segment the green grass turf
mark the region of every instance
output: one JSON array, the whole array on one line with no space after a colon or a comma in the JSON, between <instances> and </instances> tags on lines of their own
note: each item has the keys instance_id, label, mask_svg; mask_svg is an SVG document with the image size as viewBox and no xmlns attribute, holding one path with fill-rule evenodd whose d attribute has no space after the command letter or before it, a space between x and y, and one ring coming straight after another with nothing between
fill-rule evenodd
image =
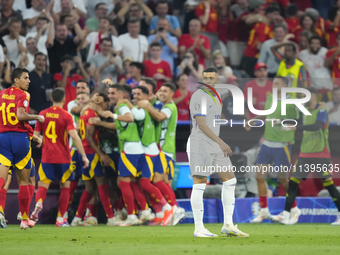
<instances>
[{"instance_id":1,"label":"green grass turf","mask_svg":"<svg viewBox=\"0 0 340 255\"><path fill-rule=\"evenodd\" d=\"M18 225L9 225L7 229L0 229L0 254L8 255L21 254L49 254L79 254L83 255L92 254L158 254L165 255L170 254L174 255L185 254L259 254L263 255L304 254L340 254L340 226L332 226L328 224L299 224L292 226L287 226L276 224L242 224L238 226L241 230L250 234L250 238L227 238L220 235L221 224L205 224L212 233L220 234L218 238L193 238L193 225L184 224L173 227L153 227L149 226L135 227L107 227L103 225L96 227L83 227L57 228L51 225L36 225L33 229L21 230Z\"/></svg>"}]
</instances>

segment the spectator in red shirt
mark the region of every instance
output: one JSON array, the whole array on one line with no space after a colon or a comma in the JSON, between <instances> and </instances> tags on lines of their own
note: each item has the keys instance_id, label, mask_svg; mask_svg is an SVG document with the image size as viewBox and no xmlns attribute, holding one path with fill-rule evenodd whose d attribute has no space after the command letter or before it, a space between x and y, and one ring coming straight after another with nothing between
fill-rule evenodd
<instances>
[{"instance_id":1,"label":"spectator in red shirt","mask_svg":"<svg viewBox=\"0 0 340 255\"><path fill-rule=\"evenodd\" d=\"M210 58L210 43L209 38L205 37L207 36L200 35L201 25L200 21L196 19L194 19L190 21L189 26L189 34L184 34L180 37L178 45L179 47L179 57L182 59L186 51L193 51L197 55L199 64L203 65L204 68L205 66L205 60Z\"/></svg>"},{"instance_id":2,"label":"spectator in red shirt","mask_svg":"<svg viewBox=\"0 0 340 255\"><path fill-rule=\"evenodd\" d=\"M293 33L296 27L300 25L300 20L298 15L299 11L299 6L295 4L292 4L288 6L287 11L288 17L285 19L288 26L288 29L289 33Z\"/></svg>"},{"instance_id":3,"label":"spectator in red shirt","mask_svg":"<svg viewBox=\"0 0 340 255\"><path fill-rule=\"evenodd\" d=\"M326 67L331 69L331 72L334 84L334 87L340 87L340 78L339 80L340 74L340 31L337 35L337 42L338 46L329 50L328 51L326 54L326 59L324 65Z\"/></svg>"},{"instance_id":4,"label":"spectator in red shirt","mask_svg":"<svg viewBox=\"0 0 340 255\"><path fill-rule=\"evenodd\" d=\"M219 46L224 58L226 63L230 63L228 59L229 55L227 48L227 43L228 35L226 31L229 31L232 19L232 13L230 9L230 7L227 1L221 1L219 7L218 13L219 17L218 22L218 30L219 42Z\"/></svg>"},{"instance_id":5,"label":"spectator in red shirt","mask_svg":"<svg viewBox=\"0 0 340 255\"><path fill-rule=\"evenodd\" d=\"M160 43L158 42L153 42L150 46L150 51L151 59L148 60L143 63L145 67L144 71L144 75L153 79L157 82L157 86L156 91L161 87L164 82L171 81L172 77L172 74L171 69L169 63L161 59L162 47Z\"/></svg>"},{"instance_id":6,"label":"spectator in red shirt","mask_svg":"<svg viewBox=\"0 0 340 255\"><path fill-rule=\"evenodd\" d=\"M327 47L329 48L336 47L338 46L337 39L337 34L339 33L340 29L340 6L339 8L340 3L338 0L339 5L331 7L328 14L328 19L325 24L325 39L327 43Z\"/></svg>"},{"instance_id":7,"label":"spectator in red shirt","mask_svg":"<svg viewBox=\"0 0 340 255\"><path fill-rule=\"evenodd\" d=\"M188 84L188 77L186 74L182 74L177 77L176 82L178 88L175 93L173 98L173 102L177 105L178 115L178 120L181 120L185 121L189 120L189 116L190 110L189 112L190 98L190 93L188 89L189 85Z\"/></svg>"},{"instance_id":8,"label":"spectator in red shirt","mask_svg":"<svg viewBox=\"0 0 340 255\"><path fill-rule=\"evenodd\" d=\"M268 75L267 68L266 64L260 62L255 65L254 71L256 79L254 79L248 82L245 86L243 90L243 93L245 97L245 100L247 100L248 92L248 88L252 88L252 92L253 104L254 108L258 110L263 110L264 108L267 96L272 93L272 82L268 79ZM247 119L251 119L256 116L247 109L245 113L246 120Z\"/></svg>"},{"instance_id":9,"label":"spectator in red shirt","mask_svg":"<svg viewBox=\"0 0 340 255\"><path fill-rule=\"evenodd\" d=\"M219 49L218 28L218 15L214 6L216 6L217 2L216 0L202 0L200 4L196 7L196 15L197 17L200 21L202 25L201 32L201 34L209 38L211 47L211 52L212 52L217 49Z\"/></svg>"},{"instance_id":10,"label":"spectator in red shirt","mask_svg":"<svg viewBox=\"0 0 340 255\"><path fill-rule=\"evenodd\" d=\"M68 55L66 55L61 58L61 60L60 64L62 68L62 72L54 74L53 79L55 82L57 87L60 87L65 89L65 103L63 108L67 111L67 106L69 102L75 99L76 99L77 95L76 88L76 84L78 80L83 79L83 77L77 74L73 74L72 72L75 68L75 63L72 56Z\"/></svg>"},{"instance_id":11,"label":"spectator in red shirt","mask_svg":"<svg viewBox=\"0 0 340 255\"><path fill-rule=\"evenodd\" d=\"M322 31L318 28L314 27L316 26L316 20L309 14L305 14L301 17L300 21L300 25L298 27L297 26L293 32L294 33L296 42L299 43L300 37L301 32L305 30L310 31L313 35L315 34L320 36L321 37L323 36Z\"/></svg>"}]
</instances>

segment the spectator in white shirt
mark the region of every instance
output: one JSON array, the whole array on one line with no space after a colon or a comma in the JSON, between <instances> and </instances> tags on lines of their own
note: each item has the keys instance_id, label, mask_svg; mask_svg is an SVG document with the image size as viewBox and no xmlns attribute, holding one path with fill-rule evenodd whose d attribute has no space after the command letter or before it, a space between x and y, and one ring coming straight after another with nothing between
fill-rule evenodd
<instances>
[{"instance_id":1,"label":"spectator in white shirt","mask_svg":"<svg viewBox=\"0 0 340 255\"><path fill-rule=\"evenodd\" d=\"M322 47L322 39L319 35L315 35L309 38L309 47L299 53L299 59L304 63L305 67L309 73L310 85L318 90L318 101L325 100L327 101L327 98L323 98L323 96L328 98L329 101L331 98L331 92L333 88L333 84L331 76L330 70L324 66L324 63L326 58L327 48Z\"/></svg>"},{"instance_id":2,"label":"spectator in white shirt","mask_svg":"<svg viewBox=\"0 0 340 255\"><path fill-rule=\"evenodd\" d=\"M35 64L32 62L34 62L35 54L38 53L37 45L35 39L31 37L30 37L26 39L26 44L27 50L26 55L23 56L20 61L19 66L20 67L26 68L27 70L32 71L35 69Z\"/></svg>"},{"instance_id":3,"label":"spectator in white shirt","mask_svg":"<svg viewBox=\"0 0 340 255\"><path fill-rule=\"evenodd\" d=\"M39 51L46 55L47 55L46 42L47 41L48 29L52 23L51 24L49 18L53 18L50 15L48 19L47 17L38 17L36 24L37 31L35 32L33 32L27 33L26 38L34 38L39 49Z\"/></svg>"},{"instance_id":4,"label":"spectator in white shirt","mask_svg":"<svg viewBox=\"0 0 340 255\"><path fill-rule=\"evenodd\" d=\"M32 32L36 32L36 21L38 17L45 16L50 13L51 10L53 6L53 1L51 1L46 7L45 1L43 0L32 0L32 7L28 9L26 9L23 13L23 19L27 27L27 33Z\"/></svg>"},{"instance_id":5,"label":"spectator in white shirt","mask_svg":"<svg viewBox=\"0 0 340 255\"><path fill-rule=\"evenodd\" d=\"M332 97L332 101L327 102L326 105L327 110L329 115L329 122L332 123L338 123L336 124L340 125L340 88L338 87L333 90Z\"/></svg>"},{"instance_id":6,"label":"spectator in white shirt","mask_svg":"<svg viewBox=\"0 0 340 255\"><path fill-rule=\"evenodd\" d=\"M15 64L15 67L18 67L21 59L26 53L26 46L25 37L24 37L20 35L20 31L22 26L22 22L18 19L14 18L9 21L8 28L10 32L11 33L2 37L2 38L4 42L7 47L7 50L6 57Z\"/></svg>"},{"instance_id":7,"label":"spectator in white shirt","mask_svg":"<svg viewBox=\"0 0 340 255\"><path fill-rule=\"evenodd\" d=\"M122 56L125 57L132 57L134 61L138 62L142 62L146 60L148 60L148 42L147 38L143 35L139 35L140 29L140 20L138 19L133 18L129 20L128 25L128 33L119 36L118 38L120 41L123 48L122 52Z\"/></svg>"},{"instance_id":8,"label":"spectator in white shirt","mask_svg":"<svg viewBox=\"0 0 340 255\"><path fill-rule=\"evenodd\" d=\"M71 0L72 4L73 2L74 9L80 17L86 18L87 14L87 9L86 11L85 2L87 1L81 0ZM56 13L62 12L61 11L61 0L54 0L53 12Z\"/></svg>"},{"instance_id":9,"label":"spectator in white shirt","mask_svg":"<svg viewBox=\"0 0 340 255\"><path fill-rule=\"evenodd\" d=\"M94 56L100 53L101 51L100 42L101 44L101 39L109 37L112 41L112 46L115 54L119 56L122 49L122 44L118 38L110 33L109 31L110 27L110 20L108 17L107 17L100 18L99 28L98 31L95 31L88 34L82 48L86 48L90 44L89 49L87 60L88 61ZM128 42L123 42L126 43Z\"/></svg>"}]
</instances>

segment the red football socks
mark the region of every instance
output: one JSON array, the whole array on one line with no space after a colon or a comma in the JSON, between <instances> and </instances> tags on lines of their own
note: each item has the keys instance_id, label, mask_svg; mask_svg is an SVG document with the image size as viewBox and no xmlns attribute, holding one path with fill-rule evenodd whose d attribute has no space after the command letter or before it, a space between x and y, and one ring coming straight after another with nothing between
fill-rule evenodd
<instances>
[{"instance_id":1,"label":"red football socks","mask_svg":"<svg viewBox=\"0 0 340 255\"><path fill-rule=\"evenodd\" d=\"M28 185L29 189L30 198L29 201L29 205L30 205L34 195L35 190L35 186L31 185Z\"/></svg>"},{"instance_id":2,"label":"red football socks","mask_svg":"<svg viewBox=\"0 0 340 255\"><path fill-rule=\"evenodd\" d=\"M170 192L173 203L173 204L170 205L173 206L175 205L178 206L176 199L176 198L175 194L172 188L169 184L166 184Z\"/></svg>"},{"instance_id":3,"label":"red football socks","mask_svg":"<svg viewBox=\"0 0 340 255\"><path fill-rule=\"evenodd\" d=\"M68 209L72 204L73 200L75 191L78 185L79 179L75 180L70 182L69 194L69 196Z\"/></svg>"},{"instance_id":4,"label":"red football socks","mask_svg":"<svg viewBox=\"0 0 340 255\"><path fill-rule=\"evenodd\" d=\"M268 207L267 202L267 196L259 196L260 207L263 208L267 208Z\"/></svg>"},{"instance_id":5,"label":"red football socks","mask_svg":"<svg viewBox=\"0 0 340 255\"><path fill-rule=\"evenodd\" d=\"M22 185L24 186L19 186L18 201L19 199L19 206L22 217L22 220L28 220L29 210L29 198L30 198L28 185Z\"/></svg>"},{"instance_id":6,"label":"red football socks","mask_svg":"<svg viewBox=\"0 0 340 255\"><path fill-rule=\"evenodd\" d=\"M114 217L114 216L111 203L110 200L108 189L108 184L105 184L98 186L98 190L99 196L103 206L106 213L107 218L109 219Z\"/></svg>"},{"instance_id":7,"label":"red football socks","mask_svg":"<svg viewBox=\"0 0 340 255\"><path fill-rule=\"evenodd\" d=\"M148 209L148 204L147 204L145 196L142 190L138 184L137 182L131 182L131 187L133 191L134 195L136 201L140 207L142 211Z\"/></svg>"},{"instance_id":8,"label":"red football socks","mask_svg":"<svg viewBox=\"0 0 340 255\"><path fill-rule=\"evenodd\" d=\"M38 189L36 193L36 203L39 202L43 203L43 202L46 198L47 193L47 189L43 187L38 187Z\"/></svg>"},{"instance_id":9,"label":"red football socks","mask_svg":"<svg viewBox=\"0 0 340 255\"><path fill-rule=\"evenodd\" d=\"M124 207L124 203L122 198L121 196L117 199L119 200L114 201L113 204L115 210L118 211L122 210Z\"/></svg>"},{"instance_id":10,"label":"red football socks","mask_svg":"<svg viewBox=\"0 0 340 255\"><path fill-rule=\"evenodd\" d=\"M69 199L69 188L61 188L60 191L61 191L60 194L58 201L58 217L63 217L66 211L67 211Z\"/></svg>"},{"instance_id":11,"label":"red football socks","mask_svg":"<svg viewBox=\"0 0 340 255\"><path fill-rule=\"evenodd\" d=\"M98 218L97 217L97 204L88 204L88 207L90 212L90 216Z\"/></svg>"},{"instance_id":12,"label":"red football socks","mask_svg":"<svg viewBox=\"0 0 340 255\"><path fill-rule=\"evenodd\" d=\"M79 204L78 209L76 213L76 217L82 218L85 212L87 205L91 199L92 197L92 195L86 190L85 189L81 197Z\"/></svg>"},{"instance_id":13,"label":"red football socks","mask_svg":"<svg viewBox=\"0 0 340 255\"><path fill-rule=\"evenodd\" d=\"M297 203L295 198L293 205L292 204L292 208L293 208L297 206Z\"/></svg>"},{"instance_id":14,"label":"red football socks","mask_svg":"<svg viewBox=\"0 0 340 255\"><path fill-rule=\"evenodd\" d=\"M151 183L149 179L145 178L141 178L140 180L140 184L141 186L146 192L149 196L150 198L155 200L155 202L161 203L162 206L166 205L167 202L166 201L158 188Z\"/></svg>"},{"instance_id":15,"label":"red football socks","mask_svg":"<svg viewBox=\"0 0 340 255\"><path fill-rule=\"evenodd\" d=\"M6 200L7 190L3 189L0 189L0 213L3 213L3 215L5 210L5 206Z\"/></svg>"},{"instance_id":16,"label":"red football socks","mask_svg":"<svg viewBox=\"0 0 340 255\"><path fill-rule=\"evenodd\" d=\"M149 198L149 202L151 203L153 210L154 208L155 213L161 212L162 211L162 207L160 203L155 201L153 198ZM163 198L165 202L166 202L164 198Z\"/></svg>"},{"instance_id":17,"label":"red football socks","mask_svg":"<svg viewBox=\"0 0 340 255\"><path fill-rule=\"evenodd\" d=\"M172 201L172 196L170 191L167 186L163 181L159 181L159 182L153 184L160 190L160 191L168 203L172 206L176 205L175 204L173 200Z\"/></svg>"},{"instance_id":18,"label":"red football socks","mask_svg":"<svg viewBox=\"0 0 340 255\"><path fill-rule=\"evenodd\" d=\"M135 214L134 199L134 195L131 188L130 182L124 182L120 181L119 184L120 190L121 188L122 195L125 205L125 206L127 209L128 215L130 215Z\"/></svg>"}]
</instances>

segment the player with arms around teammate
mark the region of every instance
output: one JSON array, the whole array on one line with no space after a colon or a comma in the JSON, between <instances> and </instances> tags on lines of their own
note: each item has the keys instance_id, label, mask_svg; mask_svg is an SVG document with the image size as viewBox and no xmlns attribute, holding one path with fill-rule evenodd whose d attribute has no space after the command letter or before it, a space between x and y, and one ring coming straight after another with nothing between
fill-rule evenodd
<instances>
[{"instance_id":1,"label":"player with arms around teammate","mask_svg":"<svg viewBox=\"0 0 340 255\"><path fill-rule=\"evenodd\" d=\"M11 166L15 166L19 187L18 199L19 201L19 206L22 217L20 227L23 229L32 228L35 223L28 218L29 212L29 200L30 196L29 187L29 182L31 167L31 140L33 136L33 129L27 122L31 120L38 120L40 123L44 122L44 117L39 115L34 115L28 114L29 110L29 106L30 96L27 92L30 82L28 72L28 70L21 68L15 68L12 72L11 77L12 87L11 87L0 92L0 164L0 189L3 188L7 180L8 173ZM4 219L2 216L0 220Z\"/></svg>"},{"instance_id":2,"label":"player with arms around teammate","mask_svg":"<svg viewBox=\"0 0 340 255\"><path fill-rule=\"evenodd\" d=\"M256 163L257 165L256 179L258 188L259 198L261 208L259 214L250 222L255 223L259 223L266 219L271 217L267 203L267 194L266 175L271 164L278 169L282 169L283 171L278 172L277 177L280 183L287 193L288 187L288 177L291 161L291 144L294 144L294 136L295 132L293 131L286 132L281 130L281 125L276 124L270 120L294 119L298 119L298 112L294 104L288 104L286 107L286 116L281 115L281 90L288 86L289 81L287 77L276 76L273 81L272 88L277 88L277 98L278 102L276 110L268 116L258 116L253 118L260 119L266 119L265 124L264 141L260 148ZM298 219L301 213L294 201L292 212L292 218ZM270 109L273 103L273 96L272 94L267 97L264 109L266 110ZM287 94L287 99L295 99L289 94Z\"/></svg>"},{"instance_id":3,"label":"player with arms around teammate","mask_svg":"<svg viewBox=\"0 0 340 255\"><path fill-rule=\"evenodd\" d=\"M206 229L203 224L203 216L204 212L203 201L203 194L206 187L207 177L211 175L211 167L214 166L226 167L230 170L232 165L229 157L233 154L230 148L219 136L220 125L214 125L214 120L220 118L222 107L216 97L217 105L211 96L203 90L199 89L192 95L190 105L190 110L192 118L192 130L187 143L187 150L191 173L193 180L193 187L191 195L191 203L194 219L195 226L194 237L217 237L217 235L212 233ZM224 216L224 224L221 230L222 236L231 236L248 237L249 235L240 231L237 227L233 225L233 221L232 217L234 212L236 179L232 171L219 172L221 173L216 172L223 183L221 196L222 200ZM202 77L202 82L214 88L219 81L217 68L209 67L204 70ZM204 89L209 91L214 97L218 96L206 86L203 86ZM206 107L206 113L200 110ZM201 103L206 100L205 104Z\"/></svg>"},{"instance_id":4,"label":"player with arms around teammate","mask_svg":"<svg viewBox=\"0 0 340 255\"><path fill-rule=\"evenodd\" d=\"M289 182L289 186L286 199L284 211L280 214L276 216L272 216L272 220L286 225L297 223L298 219L294 218L291 209L296 197L301 180L305 180L310 172L316 172L317 176L322 180L323 186L327 189L333 200L339 212L337 219L331 225L340 225L340 194L333 182L332 177L328 171L332 168L331 163L331 158L328 140L329 130L329 123L327 110L321 107L320 106L317 101L318 91L316 88L310 87L308 89L311 94L311 98L309 102L305 103L305 106L312 115L303 115L300 111L300 124L294 127L282 128L289 131L302 130L303 134L299 157Z\"/></svg>"},{"instance_id":5,"label":"player with arms around teammate","mask_svg":"<svg viewBox=\"0 0 340 255\"><path fill-rule=\"evenodd\" d=\"M43 201L45 200L48 188L52 182L58 179L60 183L60 190L61 190L58 202L58 212L56 224L57 227L62 227L69 226L67 222L67 218L63 218L68 206L70 182L74 177L72 168L70 168L71 156L69 146L68 133L73 140L75 146L78 150L85 168L88 167L89 163L78 135L73 120L72 115L63 109L65 102L65 90L61 88L56 88L52 93L53 106L40 112L40 115L45 117L45 122L41 124L38 122L33 133L38 136L42 133L43 139L41 163L38 172L38 189L36 195L36 203L35 208L31 216L32 220L37 221L39 214L43 207Z\"/></svg>"}]
</instances>

